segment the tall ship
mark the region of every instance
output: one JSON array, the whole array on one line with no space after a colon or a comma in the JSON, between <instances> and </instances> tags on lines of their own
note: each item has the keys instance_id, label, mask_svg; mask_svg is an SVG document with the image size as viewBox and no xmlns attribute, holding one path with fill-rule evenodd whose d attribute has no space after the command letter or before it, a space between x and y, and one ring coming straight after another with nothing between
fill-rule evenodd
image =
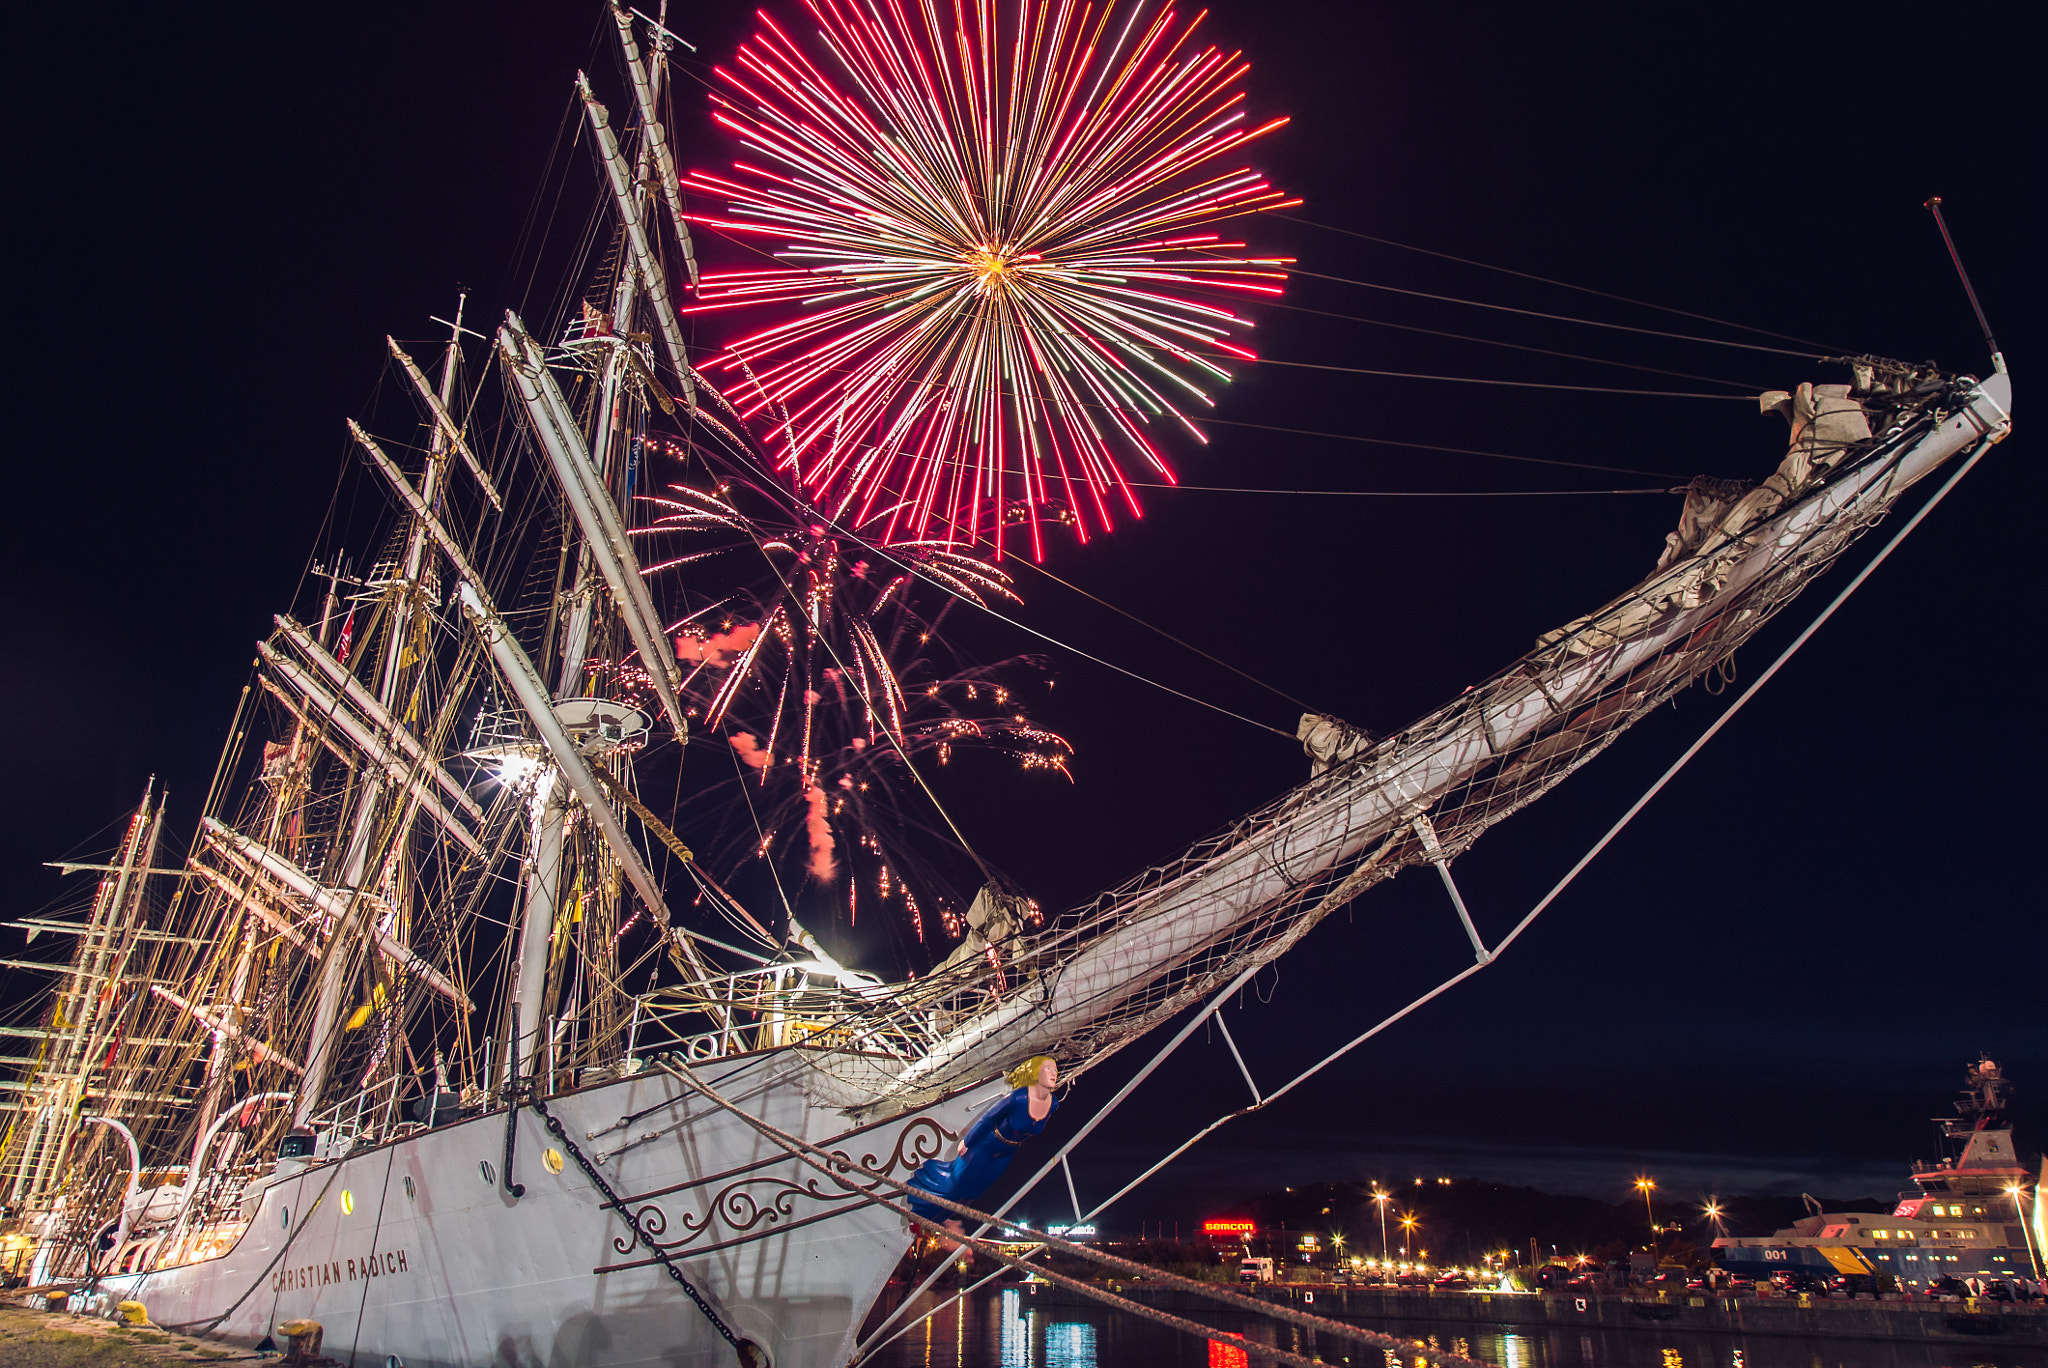
<instances>
[{"instance_id":1,"label":"tall ship","mask_svg":"<svg viewBox=\"0 0 2048 1368\"><path fill-rule=\"evenodd\" d=\"M1733 1274L1762 1278L1790 1270L1829 1279L1839 1275L1888 1276L1900 1291L1933 1292L1947 1284L2042 1278L2041 1239L2048 1234L2048 1212L2041 1203L2039 1177L2023 1162L2008 1115L2012 1088L1997 1062L1984 1057L1969 1067L1954 1117L1934 1118L1945 1154L1912 1167L1913 1190L1901 1192L1890 1212L1816 1212L1767 1237L1718 1237L1713 1246L1717 1262Z\"/></svg>"},{"instance_id":2,"label":"tall ship","mask_svg":"<svg viewBox=\"0 0 2048 1368\"><path fill-rule=\"evenodd\" d=\"M1176 857L1067 912L1046 912L928 809L919 767L975 745L1058 771L1065 743L1032 722L1002 675L933 661L934 620L1005 599L1004 559L1105 522L1123 488L1110 447L1181 416L1165 375L1224 356L1222 312L1167 297L1187 273L1271 292L1285 270L1186 227L1286 202L1251 173L1173 180L1238 147L1226 62L1136 22L1100 53L1053 3L1043 37L1085 80L1054 91L1005 86L992 31L930 43L863 22L836 49L871 98L835 107L803 47L766 20L716 107L764 168L743 186L677 171L668 28L615 5L615 76L577 81L577 114L596 204L575 284L544 320L461 301L428 342L391 340L380 403L347 426L353 464L302 589L259 644L210 788L181 820L152 785L105 860L66 866L95 882L88 906L19 923L63 956L14 962L50 984L7 1089L0 1258L19 1285L252 1347L317 1322L327 1356L416 1367L482 1363L843 1365L916 1230L881 1197L955 1144L1021 1060L1045 1054L1069 1081L1191 1009L1207 1013L1331 914L1405 868L1449 868L1491 825L1543 795L1657 706L1715 670L1930 476L1957 478L2010 429L2010 380L1851 356L1838 383L1794 383L1759 400L1790 432L1749 480L1698 479L1654 569L1457 698L1389 735L1305 715L1306 780ZM823 891L927 947L922 970L892 979L848 967L803 922ZM700 353L685 322L760 291L794 312L756 338ZM700 273L692 224L794 242L774 270ZM1021 120L1014 143L942 144L926 112L887 93L944 86L970 131ZM1157 174L1152 197L1098 221L1143 172ZM1479 968L1507 946L1485 944L1457 902ZM1135 101L1194 121L1148 128Z\"/></svg>"}]
</instances>

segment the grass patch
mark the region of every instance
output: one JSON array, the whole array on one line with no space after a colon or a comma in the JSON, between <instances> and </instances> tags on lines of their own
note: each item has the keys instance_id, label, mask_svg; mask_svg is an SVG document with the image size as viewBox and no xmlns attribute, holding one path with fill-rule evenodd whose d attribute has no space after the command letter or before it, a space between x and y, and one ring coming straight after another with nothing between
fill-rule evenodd
<instances>
[{"instance_id":1,"label":"grass patch","mask_svg":"<svg viewBox=\"0 0 2048 1368\"><path fill-rule=\"evenodd\" d=\"M4 1337L4 1347L0 1347L0 1368L145 1368L162 1363L162 1351L142 1347L125 1336L118 1336L99 1330L79 1331L52 1324L42 1314L11 1308L0 1308L0 1337Z\"/></svg>"}]
</instances>

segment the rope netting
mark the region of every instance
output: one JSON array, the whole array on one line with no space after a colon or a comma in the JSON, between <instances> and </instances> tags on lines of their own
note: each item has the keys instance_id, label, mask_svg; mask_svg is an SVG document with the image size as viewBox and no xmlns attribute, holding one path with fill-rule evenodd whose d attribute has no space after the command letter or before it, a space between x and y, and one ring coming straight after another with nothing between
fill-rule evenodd
<instances>
[{"instance_id":1,"label":"rope netting","mask_svg":"<svg viewBox=\"0 0 2048 1368\"><path fill-rule=\"evenodd\" d=\"M1549 791L1663 701L1715 671L1888 511L1907 488L2003 417L1980 389L1923 386L1918 394L1848 396L1849 387L1801 388L1791 450L1777 473L1761 484L1697 480L1661 568L1597 612L1545 636L1530 653L1452 702L1383 739L1312 714L1302 720L1302 740L1321 772L1293 791L1036 933L1020 931L980 956L870 1002L843 1019L834 1043L869 1047L816 1053L819 1072L868 1093L870 1114L917 1104L1031 1054L1054 1054L1065 1076L1080 1073L1247 970L1279 957L1333 910L1406 868L1456 859L1491 826Z\"/></svg>"}]
</instances>

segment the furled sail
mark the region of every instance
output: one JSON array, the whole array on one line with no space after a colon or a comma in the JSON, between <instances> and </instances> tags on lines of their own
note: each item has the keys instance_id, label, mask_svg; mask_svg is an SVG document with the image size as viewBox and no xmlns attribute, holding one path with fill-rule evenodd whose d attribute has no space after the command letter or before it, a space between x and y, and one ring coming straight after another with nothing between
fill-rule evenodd
<instances>
[{"instance_id":1,"label":"furled sail","mask_svg":"<svg viewBox=\"0 0 2048 1368\"><path fill-rule=\"evenodd\" d=\"M1857 398L1846 385L1764 395L1764 411L1786 413L1793 425L1791 447L1776 473L1752 491L1709 493L1711 519L1693 501L1658 570L1605 608L1544 637L1522 660L1399 732L1377 741L1325 718L1304 718L1301 736L1320 771L1307 784L1049 928L1010 956L1001 988L980 977L916 984L916 994L948 1027L929 1053L882 1082L856 1114L872 1116L915 1105L1033 1053L1055 1054L1068 1074L1084 1069L1245 970L1276 958L1333 909L1413 863L1459 855L1489 826L1547 791L1645 713L1726 659L1916 482L1969 445L2004 434L2011 387L2001 374L1901 399L1885 391ZM820 1055L817 1069L849 1083L858 1064Z\"/></svg>"}]
</instances>

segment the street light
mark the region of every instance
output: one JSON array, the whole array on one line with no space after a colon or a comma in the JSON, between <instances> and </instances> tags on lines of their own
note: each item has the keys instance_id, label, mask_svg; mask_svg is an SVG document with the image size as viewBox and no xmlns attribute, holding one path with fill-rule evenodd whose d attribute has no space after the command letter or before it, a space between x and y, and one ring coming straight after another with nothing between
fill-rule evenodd
<instances>
[{"instance_id":1,"label":"street light","mask_svg":"<svg viewBox=\"0 0 2048 1368\"><path fill-rule=\"evenodd\" d=\"M1408 1257L1410 1238L1410 1234L1418 1224L1417 1217L1411 1212L1402 1214L1399 1221L1403 1234L1403 1251L1404 1259Z\"/></svg>"},{"instance_id":2,"label":"street light","mask_svg":"<svg viewBox=\"0 0 2048 1368\"><path fill-rule=\"evenodd\" d=\"M1386 1207L1391 1195L1375 1186L1373 1198L1379 1209L1379 1218L1382 1237L1382 1259L1387 1258L1389 1251L1386 1218Z\"/></svg>"},{"instance_id":3,"label":"street light","mask_svg":"<svg viewBox=\"0 0 2048 1368\"><path fill-rule=\"evenodd\" d=\"M1724 1218L1724 1208L1720 1205L1716 1196L1710 1195L1702 1207L1703 1215L1713 1226L1718 1234L1725 1237L1727 1233Z\"/></svg>"},{"instance_id":4,"label":"street light","mask_svg":"<svg viewBox=\"0 0 2048 1368\"><path fill-rule=\"evenodd\" d=\"M1646 1176L1638 1176L1635 1180L1635 1187L1644 1196L1646 1215L1652 1234L1652 1253L1656 1251L1658 1240L1658 1227L1651 1205L1650 1193L1656 1186L1653 1180Z\"/></svg>"}]
</instances>

